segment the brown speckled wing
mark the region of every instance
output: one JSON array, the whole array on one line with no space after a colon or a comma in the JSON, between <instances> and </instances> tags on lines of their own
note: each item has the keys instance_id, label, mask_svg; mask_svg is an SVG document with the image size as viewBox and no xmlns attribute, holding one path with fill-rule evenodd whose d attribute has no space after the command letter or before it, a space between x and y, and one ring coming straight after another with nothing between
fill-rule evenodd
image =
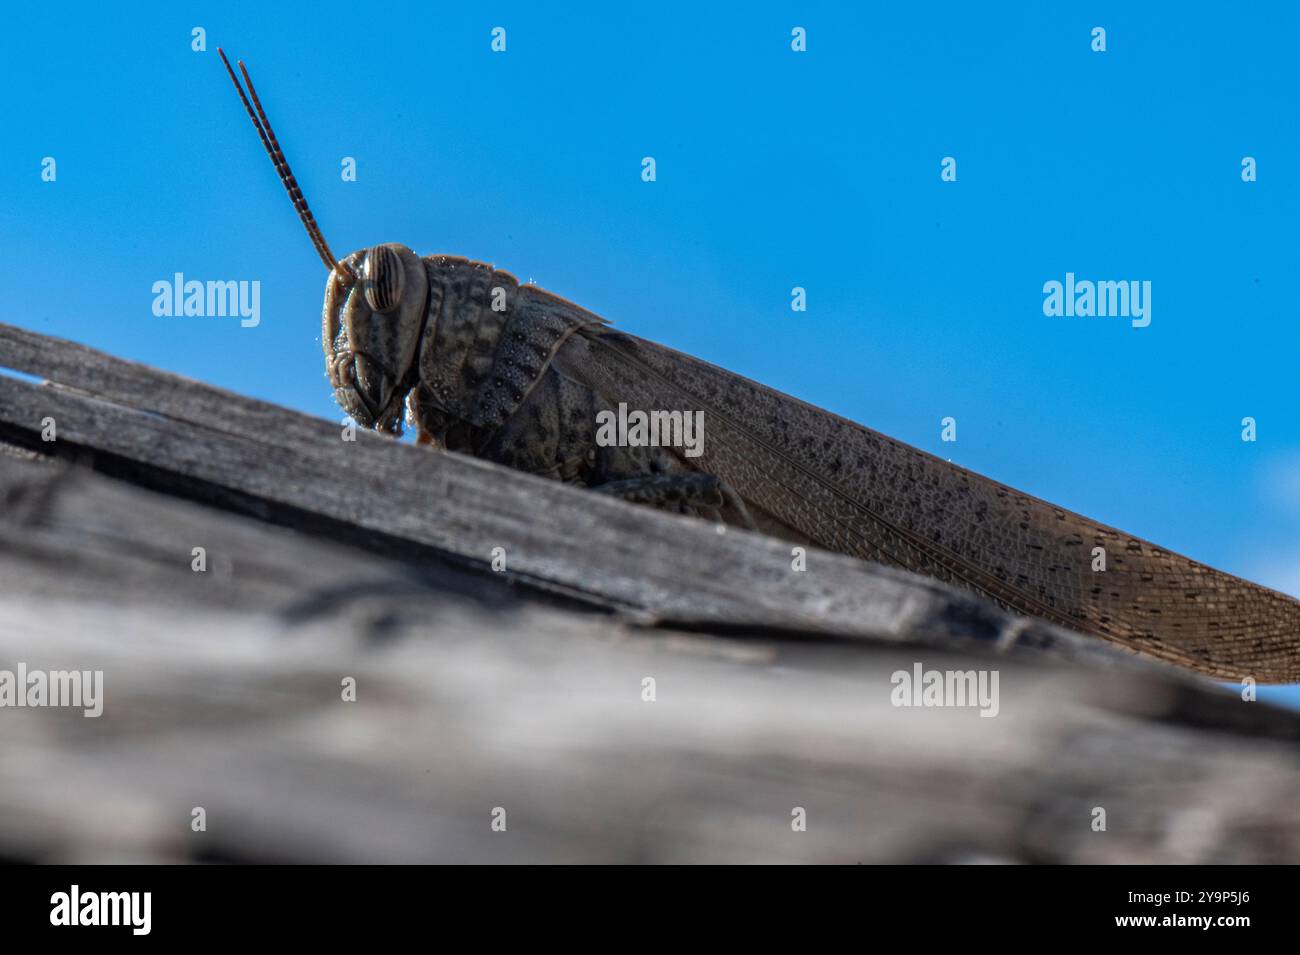
<instances>
[{"instance_id":1,"label":"brown speckled wing","mask_svg":"<svg viewBox=\"0 0 1300 955\"><path fill-rule=\"evenodd\" d=\"M704 412L704 456L688 463L724 478L773 527L831 550L908 569L975 590L1016 611L1034 615L1221 678L1279 682L1300 681L1300 601L1213 568L1004 485L742 377L654 343L604 328L581 333L601 354L589 367L603 393L617 395L632 407L692 407ZM1093 571L1093 548L1106 549L1106 571Z\"/></svg>"}]
</instances>

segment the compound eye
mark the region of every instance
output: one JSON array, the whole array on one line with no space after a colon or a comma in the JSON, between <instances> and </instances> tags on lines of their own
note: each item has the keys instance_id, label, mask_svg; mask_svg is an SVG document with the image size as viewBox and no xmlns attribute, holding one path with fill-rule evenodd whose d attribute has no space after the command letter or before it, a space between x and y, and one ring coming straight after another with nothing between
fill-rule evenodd
<instances>
[{"instance_id":1,"label":"compound eye","mask_svg":"<svg viewBox=\"0 0 1300 955\"><path fill-rule=\"evenodd\" d=\"M398 254L386 246L377 246L370 249L365 262L363 278L363 291L366 301L374 312L386 312L396 307L401 297L404 272L404 266Z\"/></svg>"}]
</instances>

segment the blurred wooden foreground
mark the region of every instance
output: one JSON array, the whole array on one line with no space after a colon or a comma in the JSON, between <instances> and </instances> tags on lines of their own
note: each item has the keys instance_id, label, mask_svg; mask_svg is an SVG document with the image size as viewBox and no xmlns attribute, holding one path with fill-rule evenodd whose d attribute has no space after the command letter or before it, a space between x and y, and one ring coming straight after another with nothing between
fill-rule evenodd
<instances>
[{"instance_id":1,"label":"blurred wooden foreground","mask_svg":"<svg viewBox=\"0 0 1300 955\"><path fill-rule=\"evenodd\" d=\"M813 550L797 574L786 543L627 505L459 456L435 453L363 432L347 443L337 425L0 324L0 365L54 384L0 374L0 668L103 670L104 715L88 720L78 709L0 708L0 861L759 862L1006 861L1061 862L1300 861L1300 718L1042 622L1023 619L927 579ZM998 671L998 716L983 719L976 708L904 708L891 705L892 673L923 668ZM206 831L191 830L195 806L206 810ZM490 568L494 547L505 555L505 573ZM45 419L54 418L56 441L41 440ZM207 570L191 569L200 546ZM791 828L798 807L807 831Z\"/></svg>"}]
</instances>

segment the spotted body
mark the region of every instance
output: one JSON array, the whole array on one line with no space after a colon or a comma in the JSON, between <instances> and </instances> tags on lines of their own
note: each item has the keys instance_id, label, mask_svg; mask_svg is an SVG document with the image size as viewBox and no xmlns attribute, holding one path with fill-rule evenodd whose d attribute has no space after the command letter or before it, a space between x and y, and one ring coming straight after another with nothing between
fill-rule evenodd
<instances>
[{"instance_id":1,"label":"spotted body","mask_svg":"<svg viewBox=\"0 0 1300 955\"><path fill-rule=\"evenodd\" d=\"M605 445L596 442L597 414L618 409L618 389L593 386L587 363L589 342L600 337L604 320L533 285L520 285L512 275L484 264L450 256L417 257L403 246L385 245L355 253L343 261L363 279L347 288L332 280L327 284L322 335L329 379L341 406L364 426L399 433L403 409L407 423L417 427L421 443L473 455L514 468L692 514L724 515L747 524L738 503L725 504L726 490L665 447Z\"/></svg>"},{"instance_id":2,"label":"spotted body","mask_svg":"<svg viewBox=\"0 0 1300 955\"><path fill-rule=\"evenodd\" d=\"M335 260L281 152L242 62L247 95L222 52L223 62L329 274L322 324L327 375L342 408L365 426L397 434L404 411L423 442L645 504L751 527L792 540L918 572L975 591L1017 612L1037 616L1220 678L1300 682L1300 601L1221 571L981 476L752 381L659 345L614 330L591 312L484 264L446 256L420 258L402 245L378 245ZM664 447L626 446L597 441L597 416L620 405L643 411L703 412L707 439L698 458Z\"/></svg>"}]
</instances>

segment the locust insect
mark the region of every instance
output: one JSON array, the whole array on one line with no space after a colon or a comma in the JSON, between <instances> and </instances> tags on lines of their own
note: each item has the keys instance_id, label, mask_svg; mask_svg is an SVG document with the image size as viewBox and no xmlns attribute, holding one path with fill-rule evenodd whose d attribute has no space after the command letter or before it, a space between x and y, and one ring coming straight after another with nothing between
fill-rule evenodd
<instances>
[{"instance_id":1,"label":"locust insect","mask_svg":"<svg viewBox=\"0 0 1300 955\"><path fill-rule=\"evenodd\" d=\"M243 63L239 65L248 94L223 53L222 60L328 273L322 337L328 378L341 407L363 426L398 435L403 414L422 444L474 456L640 503L720 521L925 575L975 591L1018 613L1032 615L1216 677L1274 682L1300 681L1300 602L1018 491L789 396L671 349L616 330L583 308L485 264L445 255L420 257L401 244L378 244L335 260L278 145ZM647 411L703 413L708 438L699 457L666 446L610 446L597 440L597 416L620 406Z\"/></svg>"}]
</instances>

